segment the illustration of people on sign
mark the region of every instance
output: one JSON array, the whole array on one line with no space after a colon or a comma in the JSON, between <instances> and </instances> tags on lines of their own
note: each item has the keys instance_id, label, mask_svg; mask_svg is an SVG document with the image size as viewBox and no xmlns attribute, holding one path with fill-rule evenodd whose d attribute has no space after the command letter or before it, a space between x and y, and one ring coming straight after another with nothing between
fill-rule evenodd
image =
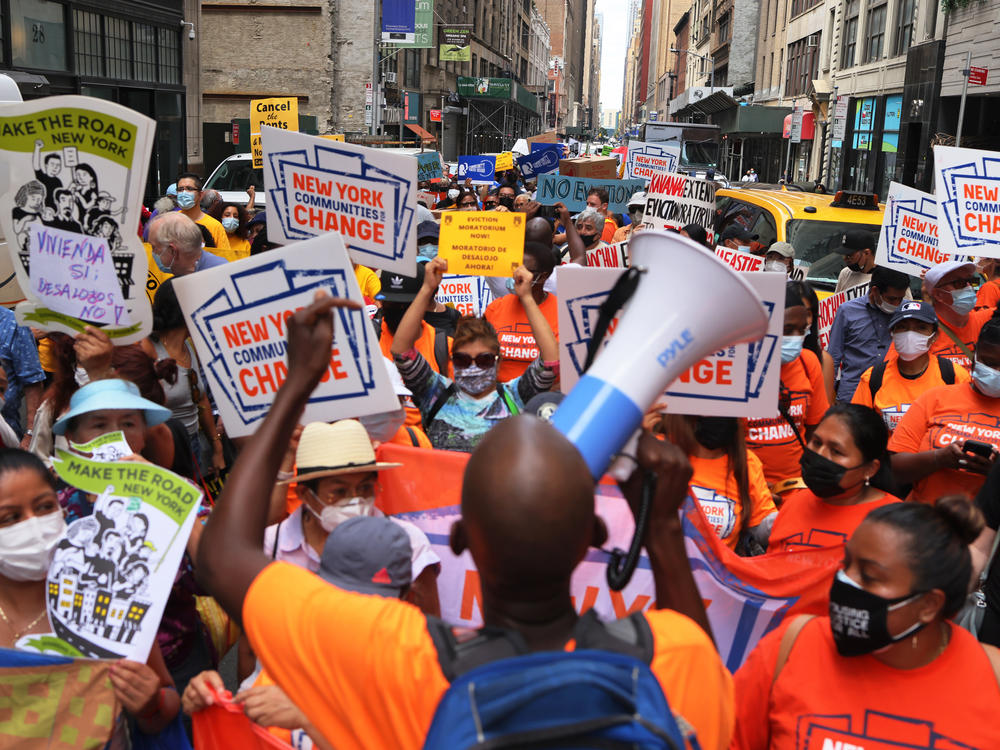
<instances>
[{"instance_id":1,"label":"illustration of people on sign","mask_svg":"<svg viewBox=\"0 0 1000 750\"><path fill-rule=\"evenodd\" d=\"M41 222L46 219L51 220L55 215L54 209L46 205L46 188L42 183L36 180L31 180L20 187L15 195L14 201L15 205L12 211L13 224L17 245L21 253L26 257L29 250L30 224L37 222Z\"/></svg>"}]
</instances>

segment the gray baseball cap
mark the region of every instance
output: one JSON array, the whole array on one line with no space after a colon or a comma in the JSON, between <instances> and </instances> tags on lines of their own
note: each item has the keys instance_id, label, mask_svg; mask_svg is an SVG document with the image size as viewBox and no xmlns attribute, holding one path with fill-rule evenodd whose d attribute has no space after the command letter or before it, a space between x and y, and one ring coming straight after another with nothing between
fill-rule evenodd
<instances>
[{"instance_id":1,"label":"gray baseball cap","mask_svg":"<svg viewBox=\"0 0 1000 750\"><path fill-rule=\"evenodd\" d=\"M396 599L412 581L412 550L407 533L400 525L387 518L363 516L349 519L338 525L327 537L321 557L319 574L323 579L344 590Z\"/></svg>"}]
</instances>

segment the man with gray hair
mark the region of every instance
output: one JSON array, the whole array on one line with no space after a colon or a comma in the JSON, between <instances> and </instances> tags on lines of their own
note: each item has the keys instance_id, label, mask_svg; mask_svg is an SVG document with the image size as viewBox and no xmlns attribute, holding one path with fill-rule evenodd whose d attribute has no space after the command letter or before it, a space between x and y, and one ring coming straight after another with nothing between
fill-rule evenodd
<instances>
[{"instance_id":1,"label":"man with gray hair","mask_svg":"<svg viewBox=\"0 0 1000 750\"><path fill-rule=\"evenodd\" d=\"M225 259L204 250L202 233L196 223L180 212L172 212L156 217L151 223L149 234L149 242L155 262L162 272L180 276L227 263Z\"/></svg>"},{"instance_id":2,"label":"man with gray hair","mask_svg":"<svg viewBox=\"0 0 1000 750\"><path fill-rule=\"evenodd\" d=\"M210 188L202 191L202 195L200 203L201 210L205 213L215 218L214 208L223 203L223 196L216 190Z\"/></svg>"}]
</instances>

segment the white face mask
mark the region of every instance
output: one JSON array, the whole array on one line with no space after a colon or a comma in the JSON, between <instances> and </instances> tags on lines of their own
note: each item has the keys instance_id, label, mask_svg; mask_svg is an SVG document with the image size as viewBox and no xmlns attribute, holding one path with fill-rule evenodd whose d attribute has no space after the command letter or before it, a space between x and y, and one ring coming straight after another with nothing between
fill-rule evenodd
<instances>
[{"instance_id":1,"label":"white face mask","mask_svg":"<svg viewBox=\"0 0 1000 750\"><path fill-rule=\"evenodd\" d=\"M372 516L374 509L374 498L353 497L332 505L324 505L321 512L317 513L315 509L307 503L306 506L319 521L324 530L329 533L340 524L351 518L362 516ZM314 492L310 491L313 497L318 499Z\"/></svg>"},{"instance_id":2,"label":"white face mask","mask_svg":"<svg viewBox=\"0 0 1000 750\"><path fill-rule=\"evenodd\" d=\"M900 358L904 361L912 361L929 351L931 344L931 339L933 334L922 334L916 331L905 331L892 334L893 344Z\"/></svg>"},{"instance_id":3,"label":"white face mask","mask_svg":"<svg viewBox=\"0 0 1000 750\"><path fill-rule=\"evenodd\" d=\"M766 272L774 272L787 273L787 268L784 262L776 260L769 261L765 261L763 265L763 270Z\"/></svg>"},{"instance_id":4,"label":"white face mask","mask_svg":"<svg viewBox=\"0 0 1000 750\"><path fill-rule=\"evenodd\" d=\"M0 574L12 580L21 581L38 581L46 578L53 553L57 545L64 535L66 528L65 521L61 510L41 516L34 516L26 520L0 530Z\"/></svg>"}]
</instances>

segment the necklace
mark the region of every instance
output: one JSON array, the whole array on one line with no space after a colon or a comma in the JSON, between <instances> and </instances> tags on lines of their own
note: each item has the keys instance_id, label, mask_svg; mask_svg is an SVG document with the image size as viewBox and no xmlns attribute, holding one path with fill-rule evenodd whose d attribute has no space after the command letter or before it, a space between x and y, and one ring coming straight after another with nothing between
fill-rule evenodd
<instances>
[{"instance_id":1,"label":"necklace","mask_svg":"<svg viewBox=\"0 0 1000 750\"><path fill-rule=\"evenodd\" d=\"M47 609L43 608L42 612L20 631L14 631L13 624L2 607L0 605L0 617L7 626L9 630L13 633L12 643L16 644L19 639L26 633L36 626L47 613Z\"/></svg>"}]
</instances>

